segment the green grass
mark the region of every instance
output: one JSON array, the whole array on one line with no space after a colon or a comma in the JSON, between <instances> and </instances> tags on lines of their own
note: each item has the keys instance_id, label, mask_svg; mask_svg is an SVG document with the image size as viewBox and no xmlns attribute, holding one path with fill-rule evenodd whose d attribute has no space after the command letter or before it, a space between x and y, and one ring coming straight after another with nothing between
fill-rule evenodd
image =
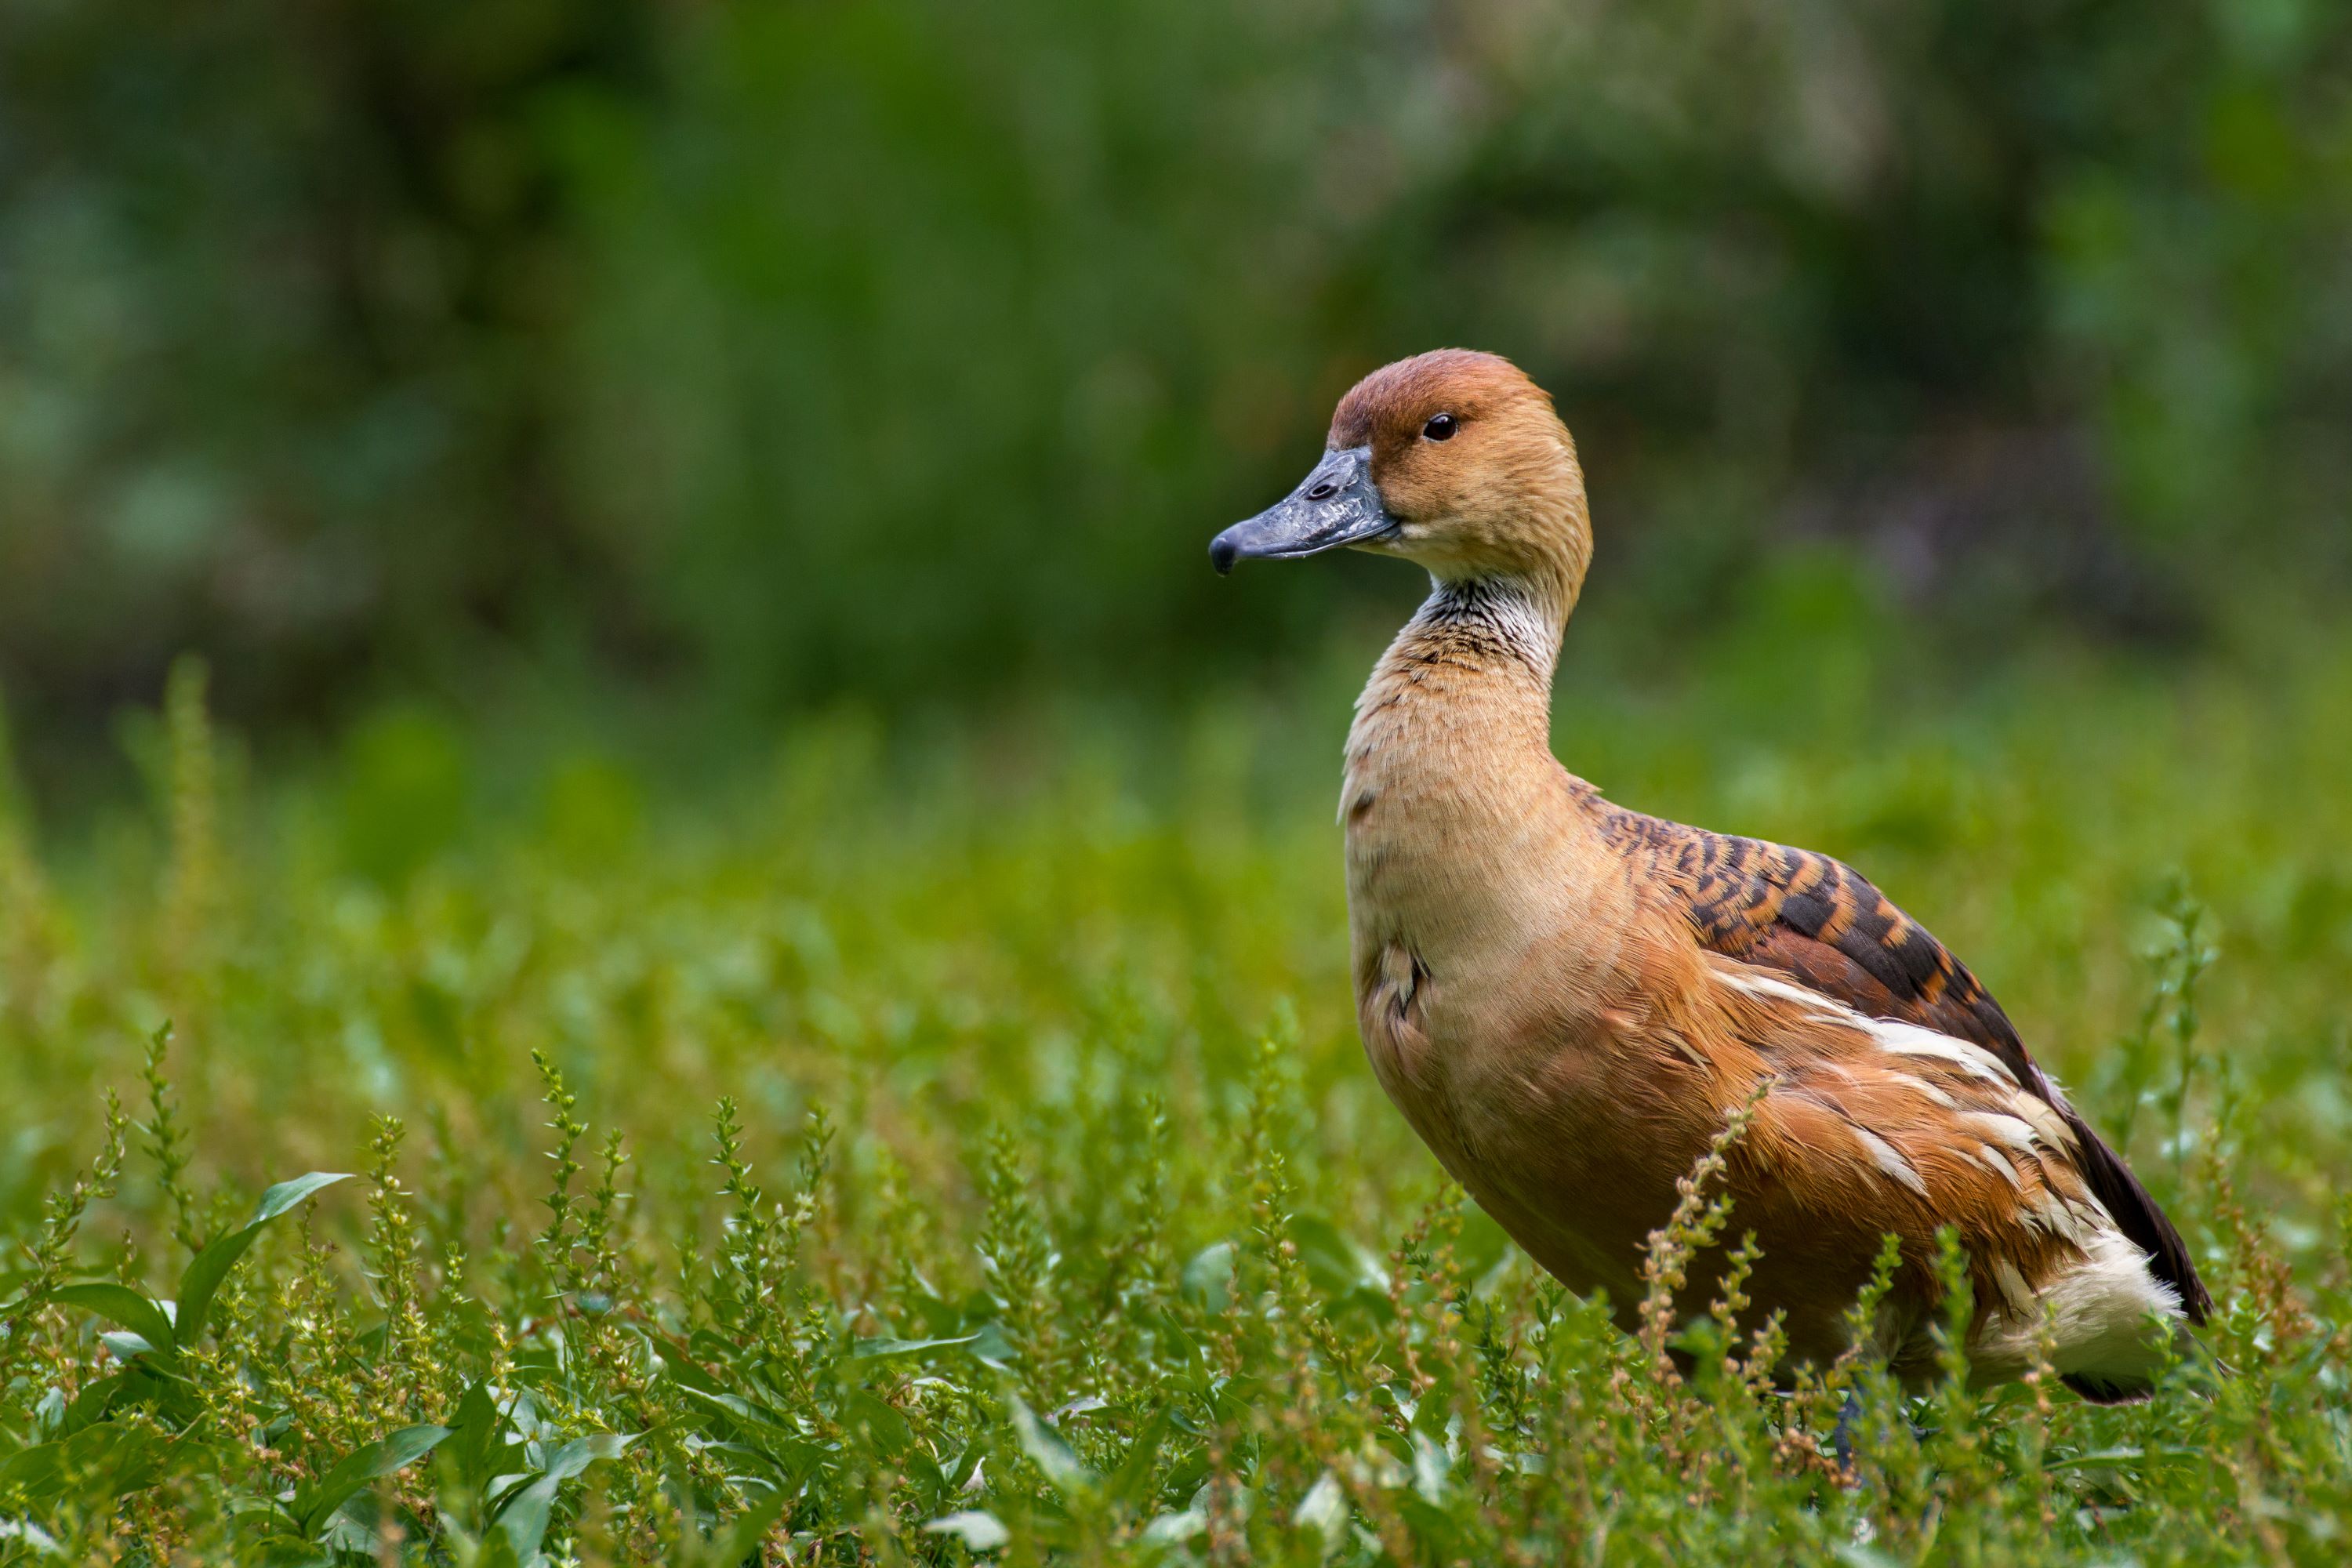
<instances>
[{"instance_id":1,"label":"green grass","mask_svg":"<svg viewBox=\"0 0 2352 1568\"><path fill-rule=\"evenodd\" d=\"M0 1562L764 1562L1908 1563L2342 1561L2352 1482L2343 1187L2351 1175L2352 642L2151 670L2050 654L1937 699L1868 663L1869 638L1749 658L1735 637L1704 684L1584 670L1561 698L1562 755L1630 804L1847 855L1966 955L2178 1217L2224 1305L2207 1339L2235 1375L2187 1367L2147 1405L2095 1410L2047 1383L1905 1401L1860 1364L1778 1396L1707 1321L1631 1339L1543 1279L1449 1187L1372 1084L1354 1036L1331 800L1353 648L1300 691L1146 721L1073 704L926 739L847 714L782 736L769 762L693 785L589 750L520 772L426 712L389 712L327 761L255 763L208 726L193 673L134 739L159 804L39 835L19 804L0 814L0 1197L16 1269L0 1289ZM1850 1479L1820 1452L1847 1385L1864 1398ZM1684 1226L1659 1264L1693 1241L1738 1242L1738 1215ZM263 1205L263 1189L314 1171L355 1174ZM1662 1356L1670 1334L1700 1352L1687 1382Z\"/></svg>"}]
</instances>

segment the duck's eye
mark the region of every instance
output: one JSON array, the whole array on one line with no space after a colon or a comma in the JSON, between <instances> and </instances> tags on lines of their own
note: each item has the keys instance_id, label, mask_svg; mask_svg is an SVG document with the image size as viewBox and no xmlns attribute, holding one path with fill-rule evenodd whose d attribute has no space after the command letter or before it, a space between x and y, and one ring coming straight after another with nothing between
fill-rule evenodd
<instances>
[{"instance_id":1,"label":"duck's eye","mask_svg":"<svg viewBox=\"0 0 2352 1568\"><path fill-rule=\"evenodd\" d=\"M1444 441L1449 439L1455 434L1458 427L1457 420L1450 414L1441 413L1432 417L1424 426L1423 434L1425 438L1433 441Z\"/></svg>"}]
</instances>

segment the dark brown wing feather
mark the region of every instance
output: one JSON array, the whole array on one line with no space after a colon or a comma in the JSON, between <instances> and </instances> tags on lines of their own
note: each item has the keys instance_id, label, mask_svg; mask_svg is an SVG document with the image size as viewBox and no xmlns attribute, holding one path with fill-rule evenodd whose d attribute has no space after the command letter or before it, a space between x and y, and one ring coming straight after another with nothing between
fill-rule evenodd
<instances>
[{"instance_id":1,"label":"dark brown wing feather","mask_svg":"<svg viewBox=\"0 0 2352 1568\"><path fill-rule=\"evenodd\" d=\"M1698 942L1719 954L1771 968L1869 1016L1900 1020L1971 1041L2000 1057L2022 1085L2058 1110L2080 1141L2084 1179L2126 1235L2152 1257L2154 1271L2178 1290L2190 1321L2203 1323L2211 1303L2178 1232L2122 1161L2053 1089L2032 1059L2005 1013L1964 964L1850 867L1821 854L1710 832L1603 806L1607 832L1646 855L1660 881L1678 894Z\"/></svg>"}]
</instances>

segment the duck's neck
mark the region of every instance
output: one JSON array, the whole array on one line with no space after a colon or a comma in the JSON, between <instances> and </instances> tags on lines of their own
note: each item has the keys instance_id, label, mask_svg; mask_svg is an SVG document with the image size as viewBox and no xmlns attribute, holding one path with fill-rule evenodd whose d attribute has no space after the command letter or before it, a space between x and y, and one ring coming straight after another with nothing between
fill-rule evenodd
<instances>
[{"instance_id":1,"label":"duck's neck","mask_svg":"<svg viewBox=\"0 0 2352 1568\"><path fill-rule=\"evenodd\" d=\"M1489 757L1504 752L1549 755L1550 688L1573 595L1561 583L1539 576L1496 575L1434 581L1432 593L1380 659L1360 700L1349 747L1350 768L1358 765L1360 750L1431 742L1459 756L1466 749Z\"/></svg>"},{"instance_id":2,"label":"duck's neck","mask_svg":"<svg viewBox=\"0 0 2352 1568\"><path fill-rule=\"evenodd\" d=\"M1565 824L1553 808L1563 775L1549 747L1550 683L1567 616L1566 597L1520 578L1442 581L1376 666L1349 732L1339 811L1346 832L1350 918L1360 960L1395 942L1457 973L1480 952L1502 952L1545 926L1533 903L1564 882L1559 839Z\"/></svg>"}]
</instances>

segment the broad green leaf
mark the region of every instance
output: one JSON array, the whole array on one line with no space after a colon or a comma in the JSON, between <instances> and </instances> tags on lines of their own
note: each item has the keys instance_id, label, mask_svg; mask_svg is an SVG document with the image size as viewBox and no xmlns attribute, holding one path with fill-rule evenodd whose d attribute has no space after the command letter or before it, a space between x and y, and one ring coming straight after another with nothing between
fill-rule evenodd
<instances>
[{"instance_id":1,"label":"broad green leaf","mask_svg":"<svg viewBox=\"0 0 2352 1568\"><path fill-rule=\"evenodd\" d=\"M1010 1531L993 1514L981 1510L964 1510L932 1520L922 1527L926 1532L950 1535L961 1541L967 1550L975 1553L993 1551L1005 1545L1010 1540Z\"/></svg>"},{"instance_id":2,"label":"broad green leaf","mask_svg":"<svg viewBox=\"0 0 2352 1568\"><path fill-rule=\"evenodd\" d=\"M901 1413L870 1391L860 1389L851 1392L844 1401L841 1415L847 1426L865 1433L872 1452L881 1458L893 1458L907 1451L915 1442L914 1433Z\"/></svg>"},{"instance_id":3,"label":"broad green leaf","mask_svg":"<svg viewBox=\"0 0 2352 1568\"><path fill-rule=\"evenodd\" d=\"M1323 1557L1327 1559L1339 1549L1344 1538L1350 1510L1345 1495L1336 1477L1327 1469L1306 1492L1293 1515L1294 1526L1315 1531L1321 1539Z\"/></svg>"},{"instance_id":4,"label":"broad green leaf","mask_svg":"<svg viewBox=\"0 0 2352 1568\"><path fill-rule=\"evenodd\" d=\"M473 1559L473 1568L526 1568L517 1554L511 1542L504 1533L494 1530L480 1542Z\"/></svg>"},{"instance_id":5,"label":"broad green leaf","mask_svg":"<svg viewBox=\"0 0 2352 1568\"><path fill-rule=\"evenodd\" d=\"M1158 1545L1177 1545L1205 1531L1208 1527L1206 1515L1193 1508L1179 1512L1164 1513L1154 1518L1142 1531L1141 1539L1147 1543Z\"/></svg>"},{"instance_id":6,"label":"broad green leaf","mask_svg":"<svg viewBox=\"0 0 2352 1568\"><path fill-rule=\"evenodd\" d=\"M69 1435L87 1428L105 1415L115 1400L133 1386L133 1373L128 1370L87 1384L64 1410L59 1426L60 1435Z\"/></svg>"},{"instance_id":7,"label":"broad green leaf","mask_svg":"<svg viewBox=\"0 0 2352 1568\"><path fill-rule=\"evenodd\" d=\"M42 1498L55 1483L66 1448L66 1442L62 1440L25 1447L0 1462L0 1495L21 1489L28 1497ZM100 1427L96 1430L108 1431L111 1427Z\"/></svg>"},{"instance_id":8,"label":"broad green leaf","mask_svg":"<svg viewBox=\"0 0 2352 1568\"><path fill-rule=\"evenodd\" d=\"M19 1491L35 1502L47 1501L70 1485L79 1498L110 1500L150 1485L162 1475L165 1439L151 1427L105 1421L63 1440L20 1450L0 1464L0 1491Z\"/></svg>"},{"instance_id":9,"label":"broad green leaf","mask_svg":"<svg viewBox=\"0 0 2352 1568\"><path fill-rule=\"evenodd\" d=\"M1200 1251L1183 1267L1180 1285L1182 1295L1210 1315L1221 1314L1231 1304L1234 1251L1231 1242L1218 1242Z\"/></svg>"},{"instance_id":10,"label":"broad green leaf","mask_svg":"<svg viewBox=\"0 0 2352 1568\"><path fill-rule=\"evenodd\" d=\"M798 1435L783 1419L734 1394L715 1394L679 1384L683 1392L734 1418L731 1429L746 1446L798 1484L827 1458L827 1450Z\"/></svg>"},{"instance_id":11,"label":"broad green leaf","mask_svg":"<svg viewBox=\"0 0 2352 1568\"><path fill-rule=\"evenodd\" d=\"M477 1381L467 1389L451 1419L452 1435L436 1461L436 1470L446 1464L459 1484L477 1495L484 1494L498 1471L493 1468L506 1450L513 1447L503 1440L509 1426L508 1417L484 1381Z\"/></svg>"},{"instance_id":12,"label":"broad green leaf","mask_svg":"<svg viewBox=\"0 0 2352 1568\"><path fill-rule=\"evenodd\" d=\"M992 1321L982 1325L974 1336L969 1352L986 1364L1000 1371L1005 1370L1020 1357L1020 1352L1001 1323Z\"/></svg>"},{"instance_id":13,"label":"broad green leaf","mask_svg":"<svg viewBox=\"0 0 2352 1568\"><path fill-rule=\"evenodd\" d=\"M984 1455L989 1436L984 1432L974 1432L954 1462L940 1468L940 1500L941 1503L959 1494L977 1470Z\"/></svg>"},{"instance_id":14,"label":"broad green leaf","mask_svg":"<svg viewBox=\"0 0 2352 1568\"><path fill-rule=\"evenodd\" d=\"M2151 1445L2147 1447L2130 1446L2116 1447L2046 1461L2044 1468L2051 1470L2106 1466L2128 1466L2152 1461L2194 1461L2210 1458L2207 1450L2185 1446Z\"/></svg>"},{"instance_id":15,"label":"broad green leaf","mask_svg":"<svg viewBox=\"0 0 2352 1568\"><path fill-rule=\"evenodd\" d=\"M1452 1460L1445 1448L1420 1431L1412 1432L1413 1489L1433 1505L1444 1505L1450 1489L1449 1477Z\"/></svg>"},{"instance_id":16,"label":"broad green leaf","mask_svg":"<svg viewBox=\"0 0 2352 1568\"><path fill-rule=\"evenodd\" d=\"M299 1489L290 1510L305 1535L316 1538L342 1503L371 1482L401 1470L425 1455L452 1434L446 1426L420 1425L402 1428L350 1454L316 1480Z\"/></svg>"},{"instance_id":17,"label":"broad green leaf","mask_svg":"<svg viewBox=\"0 0 2352 1568\"><path fill-rule=\"evenodd\" d=\"M198 1252L184 1273L179 1286L183 1325L192 1342L202 1331L214 1298L230 1268L259 1237L258 1227L249 1225L213 1241Z\"/></svg>"},{"instance_id":18,"label":"broad green leaf","mask_svg":"<svg viewBox=\"0 0 2352 1568\"><path fill-rule=\"evenodd\" d=\"M519 1563L528 1565L536 1563L560 1485L582 1473L594 1461L620 1458L637 1439L637 1435L599 1434L565 1443L552 1454L543 1473L513 1495L499 1513L496 1528L508 1540Z\"/></svg>"},{"instance_id":19,"label":"broad green leaf","mask_svg":"<svg viewBox=\"0 0 2352 1568\"><path fill-rule=\"evenodd\" d=\"M853 1360L866 1362L917 1355L930 1351L974 1344L982 1336L975 1333L958 1337L910 1340L888 1338L860 1339L855 1342L852 1352Z\"/></svg>"},{"instance_id":20,"label":"broad green leaf","mask_svg":"<svg viewBox=\"0 0 2352 1568\"><path fill-rule=\"evenodd\" d=\"M1018 1440L1024 1452L1035 1462L1056 1490L1065 1493L1092 1489L1096 1479L1091 1471L1056 1432L1041 1421L1017 1394L1007 1389L1005 1396Z\"/></svg>"},{"instance_id":21,"label":"broad green leaf","mask_svg":"<svg viewBox=\"0 0 2352 1568\"><path fill-rule=\"evenodd\" d=\"M706 1390L690 1384L679 1384L677 1387L683 1392L722 1411L746 1425L797 1436L797 1430L782 1415L733 1393Z\"/></svg>"},{"instance_id":22,"label":"broad green leaf","mask_svg":"<svg viewBox=\"0 0 2352 1568\"><path fill-rule=\"evenodd\" d=\"M698 1363L681 1353L663 1353L663 1363L666 1375L674 1384L698 1393L714 1394L723 1392L722 1386L715 1377ZM673 1342L665 1348L667 1352L675 1352L677 1349Z\"/></svg>"},{"instance_id":23,"label":"broad green leaf","mask_svg":"<svg viewBox=\"0 0 2352 1568\"><path fill-rule=\"evenodd\" d=\"M570 1479L583 1473L594 1461L620 1458L644 1435L601 1433L569 1441L556 1449L550 1458L542 1476L561 1481Z\"/></svg>"},{"instance_id":24,"label":"broad green leaf","mask_svg":"<svg viewBox=\"0 0 2352 1568\"><path fill-rule=\"evenodd\" d=\"M356 1557L373 1556L380 1542L380 1525L369 1516L373 1509L362 1510L376 1500L362 1492L355 1494L331 1513L320 1528L316 1542L328 1552L330 1562L340 1563Z\"/></svg>"},{"instance_id":25,"label":"broad green leaf","mask_svg":"<svg viewBox=\"0 0 2352 1568\"><path fill-rule=\"evenodd\" d=\"M351 1178L348 1173L312 1172L266 1189L247 1228L258 1226L284 1215L323 1188Z\"/></svg>"},{"instance_id":26,"label":"broad green leaf","mask_svg":"<svg viewBox=\"0 0 2352 1568\"><path fill-rule=\"evenodd\" d=\"M733 1568L753 1558L761 1542L793 1502L793 1493L782 1489L772 1489L767 1495L749 1507L713 1536L701 1560L714 1568Z\"/></svg>"},{"instance_id":27,"label":"broad green leaf","mask_svg":"<svg viewBox=\"0 0 2352 1568\"><path fill-rule=\"evenodd\" d=\"M1212 1400L1212 1408L1219 1421L1238 1425L1248 1422L1261 1406L1282 1395L1268 1389L1263 1377L1246 1373L1218 1380Z\"/></svg>"},{"instance_id":28,"label":"broad green leaf","mask_svg":"<svg viewBox=\"0 0 2352 1568\"><path fill-rule=\"evenodd\" d=\"M172 1320L160 1304L121 1284L95 1282L58 1287L51 1294L51 1300L64 1305L81 1307L131 1330L152 1348L168 1353L176 1349L177 1342Z\"/></svg>"},{"instance_id":29,"label":"broad green leaf","mask_svg":"<svg viewBox=\"0 0 2352 1568\"><path fill-rule=\"evenodd\" d=\"M191 1262L180 1281L178 1314L180 1342L193 1343L203 1329L212 1301L230 1268L257 1239L261 1226L285 1214L324 1187L350 1178L347 1173L314 1172L268 1188L263 1195L251 1221L206 1245Z\"/></svg>"}]
</instances>

